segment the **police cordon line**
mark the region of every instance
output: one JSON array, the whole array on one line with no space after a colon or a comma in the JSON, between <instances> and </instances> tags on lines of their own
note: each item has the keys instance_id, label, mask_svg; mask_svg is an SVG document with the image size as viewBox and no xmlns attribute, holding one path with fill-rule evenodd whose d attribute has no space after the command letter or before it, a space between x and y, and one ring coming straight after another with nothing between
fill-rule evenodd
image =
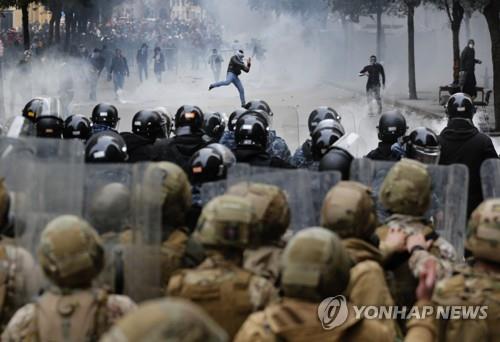
<instances>
[{"instance_id":1,"label":"police cordon line","mask_svg":"<svg viewBox=\"0 0 500 342\"><path fill-rule=\"evenodd\" d=\"M182 105L173 117L163 108L141 110L134 116L130 132L118 132L120 120L117 106L99 103L88 120L83 115L61 118L57 99L40 97L28 102L21 115L12 119L0 141L0 259L7 267L0 270L0 299L2 340L67 341L167 341L171 338L195 341L331 341L387 341L397 339L409 341L433 341L438 335L450 340L476 341L478 336L499 336L498 313L500 218L500 163L489 138L473 127L474 108L470 97L456 93L449 101L447 111L449 123L440 135L421 127L406 136L406 122L399 112L383 113L380 119L378 156L389 156L395 160L361 159L362 139L356 132L345 132L341 115L329 106L318 107L309 116L310 138L298 149L301 168L295 169L285 141L271 128L274 114L267 102L255 99L230 115L227 125L222 112L206 113L195 105ZM450 161L461 153L465 153L458 164Z\"/></svg>"}]
</instances>

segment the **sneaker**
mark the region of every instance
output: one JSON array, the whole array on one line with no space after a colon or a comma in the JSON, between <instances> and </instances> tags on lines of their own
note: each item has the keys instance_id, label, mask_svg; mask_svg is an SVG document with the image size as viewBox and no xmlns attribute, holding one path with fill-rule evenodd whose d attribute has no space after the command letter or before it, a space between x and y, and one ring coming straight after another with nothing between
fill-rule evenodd
<instances>
[{"instance_id":1,"label":"sneaker","mask_svg":"<svg viewBox=\"0 0 500 342\"><path fill-rule=\"evenodd\" d=\"M213 84L212 86L211 84L208 89L210 91L214 88Z\"/></svg>"}]
</instances>

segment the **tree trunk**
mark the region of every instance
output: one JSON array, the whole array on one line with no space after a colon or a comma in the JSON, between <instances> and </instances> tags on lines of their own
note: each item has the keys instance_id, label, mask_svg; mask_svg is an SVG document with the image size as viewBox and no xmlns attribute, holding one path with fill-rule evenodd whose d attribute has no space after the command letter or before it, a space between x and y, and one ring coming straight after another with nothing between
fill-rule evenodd
<instances>
[{"instance_id":1,"label":"tree trunk","mask_svg":"<svg viewBox=\"0 0 500 342\"><path fill-rule=\"evenodd\" d=\"M383 59L382 44L382 29L383 31L382 24L382 7L379 3L377 10L377 38L376 42L377 46L376 47L378 61L382 61Z\"/></svg>"},{"instance_id":2,"label":"tree trunk","mask_svg":"<svg viewBox=\"0 0 500 342\"><path fill-rule=\"evenodd\" d=\"M64 47L65 51L69 51L69 47L71 38L71 31L73 19L73 13L69 12L67 12L65 18L65 42Z\"/></svg>"},{"instance_id":3,"label":"tree trunk","mask_svg":"<svg viewBox=\"0 0 500 342\"><path fill-rule=\"evenodd\" d=\"M453 80L454 84L458 84L459 80L460 64L460 30L464 14L464 8L460 5L459 1L453 1L452 17L453 19L451 23L453 43Z\"/></svg>"},{"instance_id":4,"label":"tree trunk","mask_svg":"<svg viewBox=\"0 0 500 342\"><path fill-rule=\"evenodd\" d=\"M415 38L414 15L415 9L413 5L408 5L407 23L408 29L408 61L409 83L409 98L412 100L416 100L417 98L416 79L415 56Z\"/></svg>"},{"instance_id":5,"label":"tree trunk","mask_svg":"<svg viewBox=\"0 0 500 342\"><path fill-rule=\"evenodd\" d=\"M23 4L21 7L22 14L22 18L23 36L24 48L25 50L29 50L31 46L30 41L30 34L29 19L28 4Z\"/></svg>"},{"instance_id":6,"label":"tree trunk","mask_svg":"<svg viewBox=\"0 0 500 342\"><path fill-rule=\"evenodd\" d=\"M51 45L52 45L54 37L54 30L55 22L54 13L52 13L51 18L49 22L49 31L48 44Z\"/></svg>"},{"instance_id":7,"label":"tree trunk","mask_svg":"<svg viewBox=\"0 0 500 342\"><path fill-rule=\"evenodd\" d=\"M484 8L483 13L487 22L490 34L492 50L493 78L494 112L495 110L495 130L500 132L500 17L499 19L500 11L500 4L498 0L491 0L488 5Z\"/></svg>"}]
</instances>

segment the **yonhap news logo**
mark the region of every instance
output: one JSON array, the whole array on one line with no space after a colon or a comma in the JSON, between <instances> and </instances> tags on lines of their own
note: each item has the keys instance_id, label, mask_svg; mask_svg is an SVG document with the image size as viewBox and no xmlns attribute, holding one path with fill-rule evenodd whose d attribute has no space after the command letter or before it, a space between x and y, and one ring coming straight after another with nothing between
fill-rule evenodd
<instances>
[{"instance_id":1,"label":"yonhap news logo","mask_svg":"<svg viewBox=\"0 0 500 342\"><path fill-rule=\"evenodd\" d=\"M318 307L318 316L321 322L323 329L327 330L331 330L343 324L347 320L349 313L347 302L346 298L342 295L338 295L338 296L326 298L326 299L322 301Z\"/></svg>"},{"instance_id":2,"label":"yonhap news logo","mask_svg":"<svg viewBox=\"0 0 500 342\"><path fill-rule=\"evenodd\" d=\"M452 305L448 306L436 305L437 306L429 305L420 307L414 306L364 306L348 305L346 297L342 295L333 297L329 297L325 299L319 304L317 313L323 329L327 330L331 330L345 323L349 316L349 309L353 310L355 320L364 319L387 320L387 319L400 320L423 319L428 317L432 317L436 319L453 320L483 320L488 318L488 306L474 306Z\"/></svg>"}]
</instances>

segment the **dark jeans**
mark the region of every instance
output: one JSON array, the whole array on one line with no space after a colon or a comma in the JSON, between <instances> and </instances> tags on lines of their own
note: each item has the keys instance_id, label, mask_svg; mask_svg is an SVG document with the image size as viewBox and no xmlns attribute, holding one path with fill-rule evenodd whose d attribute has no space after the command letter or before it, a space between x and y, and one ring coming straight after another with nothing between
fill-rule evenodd
<instances>
[{"instance_id":1,"label":"dark jeans","mask_svg":"<svg viewBox=\"0 0 500 342\"><path fill-rule=\"evenodd\" d=\"M227 77L225 81L215 82L217 83L212 84L212 87L215 88L223 86L227 86L231 84L232 82L239 92L240 100L243 107L246 103L245 98L245 91L243 86L238 76L231 72L227 72Z\"/></svg>"},{"instance_id":2,"label":"dark jeans","mask_svg":"<svg viewBox=\"0 0 500 342\"><path fill-rule=\"evenodd\" d=\"M139 78L141 83L143 80L143 74L146 81L148 78L148 72L147 63L140 63L138 64L139 74Z\"/></svg>"}]
</instances>

